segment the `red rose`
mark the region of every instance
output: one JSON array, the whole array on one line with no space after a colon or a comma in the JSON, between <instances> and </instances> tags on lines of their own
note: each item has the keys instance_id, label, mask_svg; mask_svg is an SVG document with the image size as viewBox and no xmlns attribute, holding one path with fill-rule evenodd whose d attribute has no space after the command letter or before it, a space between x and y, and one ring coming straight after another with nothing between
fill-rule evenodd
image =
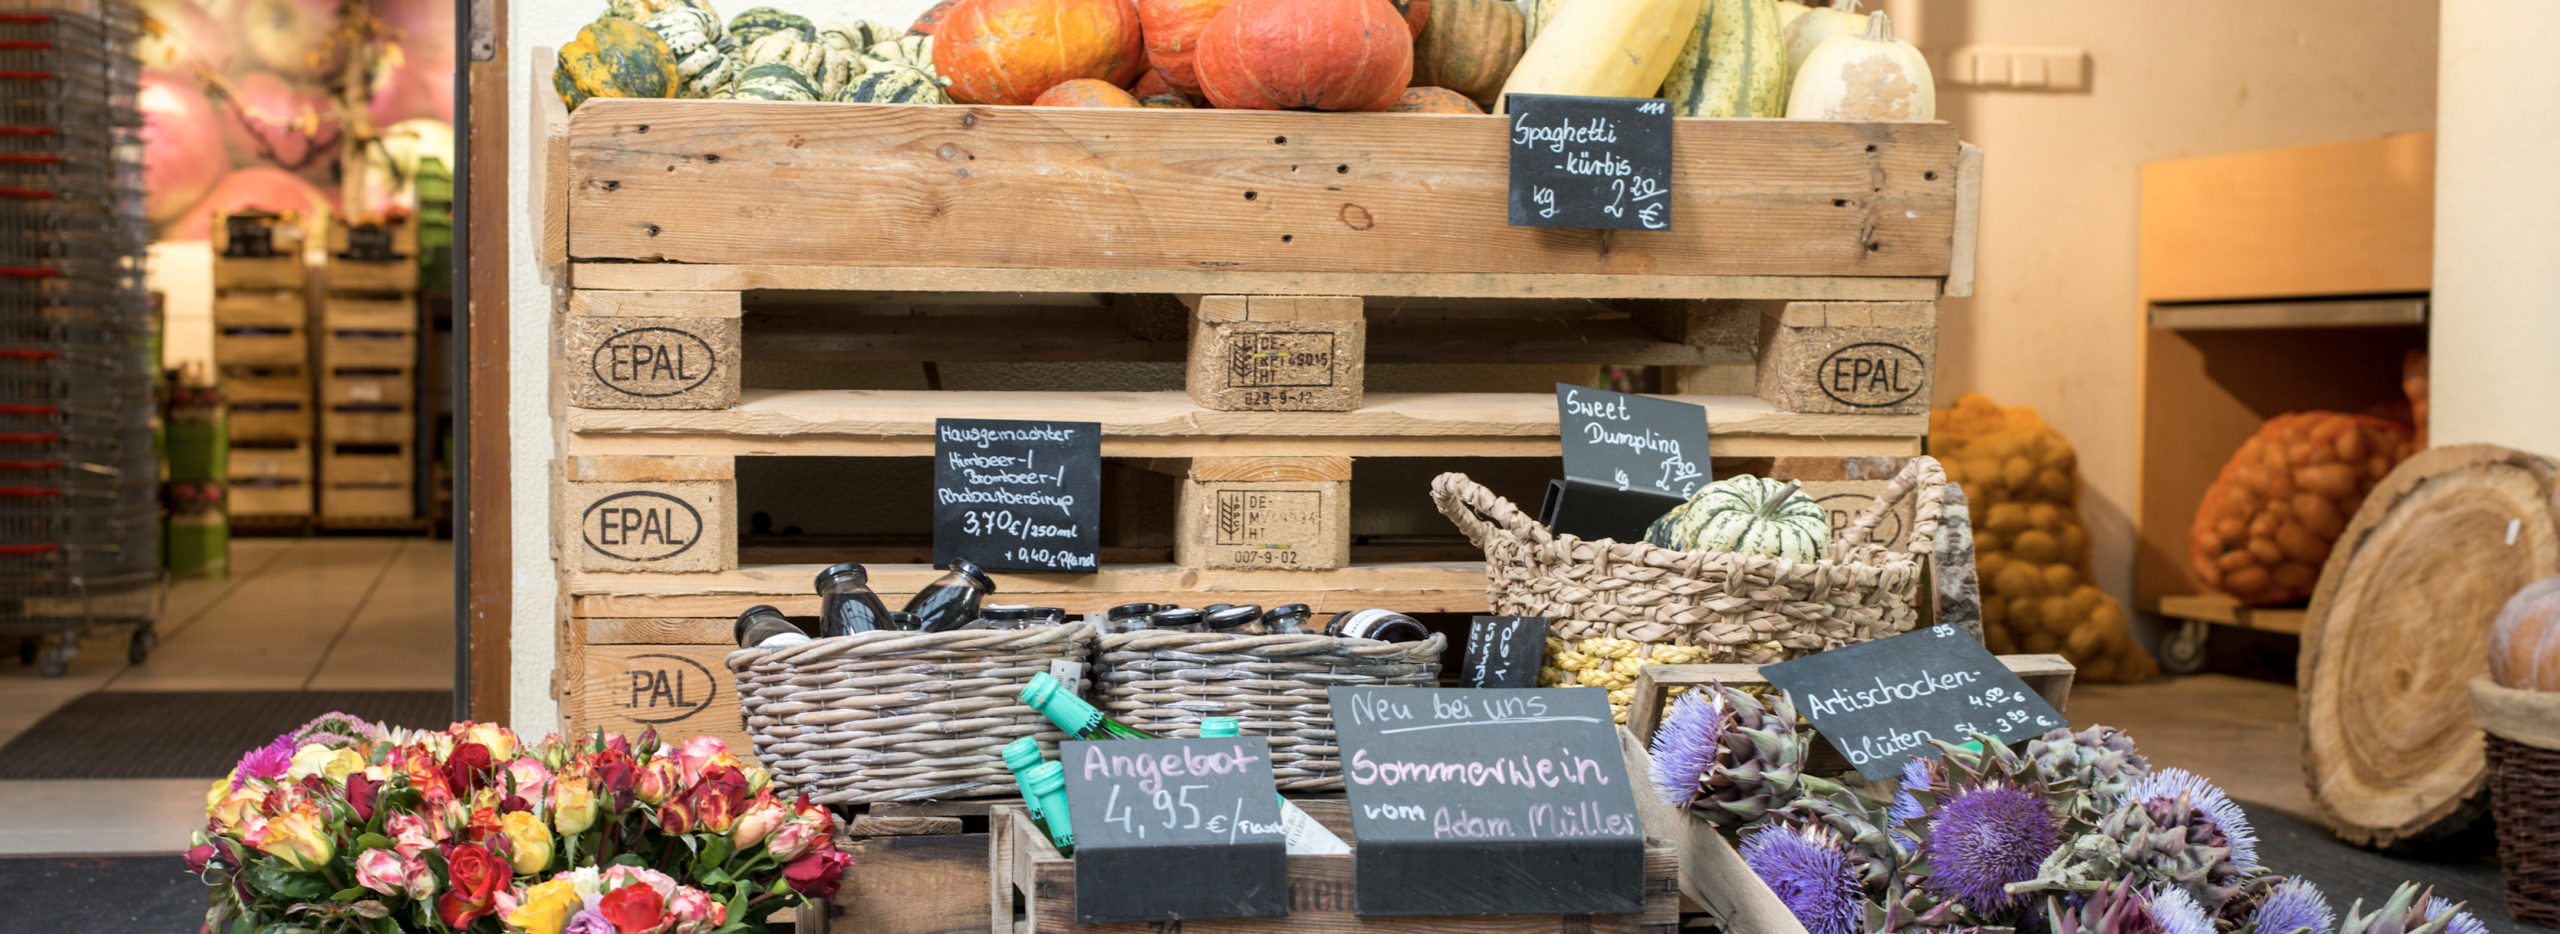
<instances>
[{"instance_id":1,"label":"red rose","mask_svg":"<svg viewBox=\"0 0 2560 934\"><path fill-rule=\"evenodd\" d=\"M360 771L348 774L346 781L346 800L359 819L369 821L373 815L375 802L382 783L371 778Z\"/></svg>"},{"instance_id":2,"label":"red rose","mask_svg":"<svg viewBox=\"0 0 2560 934\"><path fill-rule=\"evenodd\" d=\"M601 788L617 798L616 810L628 809L629 798L638 780L637 770L632 760L626 752L610 748L590 756L589 765Z\"/></svg>"},{"instance_id":3,"label":"red rose","mask_svg":"<svg viewBox=\"0 0 2560 934\"><path fill-rule=\"evenodd\" d=\"M202 875L214 858L215 848L210 844L202 844L191 847L185 854L185 860L190 872Z\"/></svg>"},{"instance_id":4,"label":"red rose","mask_svg":"<svg viewBox=\"0 0 2560 934\"><path fill-rule=\"evenodd\" d=\"M478 743L465 742L457 744L445 761L446 777L456 795L466 795L478 787L478 778L492 768L493 760L488 748Z\"/></svg>"},{"instance_id":5,"label":"red rose","mask_svg":"<svg viewBox=\"0 0 2560 934\"><path fill-rule=\"evenodd\" d=\"M739 769L725 765L706 769L697 783L682 796L684 808L689 811L694 825L705 832L727 833L744 808L749 796L746 780Z\"/></svg>"},{"instance_id":6,"label":"red rose","mask_svg":"<svg viewBox=\"0 0 2560 934\"><path fill-rule=\"evenodd\" d=\"M436 906L440 917L448 927L462 930L478 919L494 913L497 895L508 890L513 871L509 863L481 845L465 843L449 847L446 853L448 888L438 898Z\"/></svg>"},{"instance_id":7,"label":"red rose","mask_svg":"<svg viewBox=\"0 0 2560 934\"><path fill-rule=\"evenodd\" d=\"M487 844L495 840L505 839L501 817L495 808L484 806L472 811L462 832L463 839L472 843Z\"/></svg>"},{"instance_id":8,"label":"red rose","mask_svg":"<svg viewBox=\"0 0 2560 934\"><path fill-rule=\"evenodd\" d=\"M667 924L662 896L648 884L633 884L604 894L599 901L597 910L621 932L642 932L659 930Z\"/></svg>"},{"instance_id":9,"label":"red rose","mask_svg":"<svg viewBox=\"0 0 2560 934\"><path fill-rule=\"evenodd\" d=\"M853 862L851 857L828 846L819 846L784 867L784 877L790 888L804 896L813 899L827 899L833 897L841 884L845 871Z\"/></svg>"}]
</instances>

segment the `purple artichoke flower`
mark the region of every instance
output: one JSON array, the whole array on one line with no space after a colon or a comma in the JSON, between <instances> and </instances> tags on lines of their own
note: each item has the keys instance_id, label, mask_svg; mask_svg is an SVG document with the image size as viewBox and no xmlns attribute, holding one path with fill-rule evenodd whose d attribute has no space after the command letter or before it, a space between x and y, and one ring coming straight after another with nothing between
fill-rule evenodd
<instances>
[{"instance_id":1,"label":"purple artichoke flower","mask_svg":"<svg viewBox=\"0 0 2560 934\"><path fill-rule=\"evenodd\" d=\"M2463 906L2444 898L2431 896L2424 902L2422 916L2426 922L2432 923L2449 914L2453 916L2444 929L2447 934L2488 934L2484 923L2463 909Z\"/></svg>"},{"instance_id":2,"label":"purple artichoke flower","mask_svg":"<svg viewBox=\"0 0 2560 934\"><path fill-rule=\"evenodd\" d=\"M2216 934L2216 926L2200 904L2183 888L2169 887L2152 893L2145 911L2161 934Z\"/></svg>"},{"instance_id":3,"label":"purple artichoke flower","mask_svg":"<svg viewBox=\"0 0 2560 934\"><path fill-rule=\"evenodd\" d=\"M1858 934L1865 916L1864 889L1860 873L1852 864L1845 847L1832 835L1816 827L1767 826L1750 834L1739 849L1742 859L1773 891L1810 934Z\"/></svg>"},{"instance_id":4,"label":"purple artichoke flower","mask_svg":"<svg viewBox=\"0 0 2560 934\"><path fill-rule=\"evenodd\" d=\"M283 777L290 769L295 748L290 734L278 737L269 743L244 755L235 768L231 785L234 790L239 789L249 778L270 779Z\"/></svg>"},{"instance_id":5,"label":"purple artichoke flower","mask_svg":"<svg viewBox=\"0 0 2560 934\"><path fill-rule=\"evenodd\" d=\"M2006 885L2036 878L2041 862L2059 846L2061 818L2050 810L2042 796L2008 784L1994 783L1959 790L1939 800L1935 817L1919 843L1919 855L1928 865L1930 887L1940 894L1960 902L1983 918L1997 918L2029 904L2029 896L2007 892Z\"/></svg>"},{"instance_id":6,"label":"purple artichoke flower","mask_svg":"<svg viewBox=\"0 0 2560 934\"><path fill-rule=\"evenodd\" d=\"M2318 888L2309 882L2296 877L2275 885L2250 921L2260 934L2333 934L2335 926L2335 913Z\"/></svg>"},{"instance_id":7,"label":"purple artichoke flower","mask_svg":"<svg viewBox=\"0 0 2560 934\"><path fill-rule=\"evenodd\" d=\"M1701 777L1717 762L1725 730L1733 719L1718 690L1693 690L1680 697L1656 731L1651 748L1651 777L1663 802L1675 807L1685 807L1698 795Z\"/></svg>"},{"instance_id":8,"label":"purple artichoke flower","mask_svg":"<svg viewBox=\"0 0 2560 934\"><path fill-rule=\"evenodd\" d=\"M2156 816L2166 818L2174 816L2157 812L2173 807L2183 794L2191 811L2190 822L2207 826L2221 839L2200 842L2227 847L2231 863L2242 870L2258 866L2254 830L2245 812L2212 783L2183 769L2170 768L2154 772L2137 781L2128 796L2155 811Z\"/></svg>"}]
</instances>

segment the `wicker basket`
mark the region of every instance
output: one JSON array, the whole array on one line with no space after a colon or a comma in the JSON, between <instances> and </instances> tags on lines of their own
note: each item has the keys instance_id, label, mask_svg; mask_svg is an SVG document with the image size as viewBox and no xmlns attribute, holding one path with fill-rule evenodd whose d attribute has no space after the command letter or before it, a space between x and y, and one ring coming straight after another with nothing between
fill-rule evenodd
<instances>
[{"instance_id":1,"label":"wicker basket","mask_svg":"<svg viewBox=\"0 0 2560 934\"><path fill-rule=\"evenodd\" d=\"M2502 687L2481 676L2470 683L2475 711L2487 737L2491 800L2509 915L2518 923L2560 928L2560 692L2535 692Z\"/></svg>"},{"instance_id":2,"label":"wicker basket","mask_svg":"<svg viewBox=\"0 0 2560 934\"><path fill-rule=\"evenodd\" d=\"M1843 531L1827 561L1801 563L1757 555L1695 551L1554 534L1508 501L1459 473L1436 477L1431 494L1439 509L1486 553L1493 613L1550 619L1550 643L1540 683L1605 687L1622 720L1640 667L1647 664L1773 662L1908 631L1919 620L1915 602L1936 537L1946 477L1934 458L1911 457L1885 491ZM1908 539L1890 544L1868 541L1883 517L1912 495L1917 497Z\"/></svg>"},{"instance_id":3,"label":"wicker basket","mask_svg":"<svg viewBox=\"0 0 2560 934\"><path fill-rule=\"evenodd\" d=\"M1103 636L1093 679L1103 712L1132 727L1162 736L1196 736L1201 718L1236 717L1244 734L1265 736L1270 742L1274 774L1280 789L1299 791L1339 790L1342 785L1341 764L1327 688L1348 686L1425 687L1436 684L1447 639L1438 633L1423 641L1399 643L1308 634L1251 636L1145 630Z\"/></svg>"},{"instance_id":4,"label":"wicker basket","mask_svg":"<svg viewBox=\"0 0 2560 934\"><path fill-rule=\"evenodd\" d=\"M864 633L769 649L747 648L728 654L747 732L777 783L829 804L1011 795L1019 793L999 750L1017 737L1035 736L1050 755L1066 736L1037 711L1018 700L1023 685L1059 660L1085 661L1094 645L1095 628L1086 622L1011 630Z\"/></svg>"}]
</instances>

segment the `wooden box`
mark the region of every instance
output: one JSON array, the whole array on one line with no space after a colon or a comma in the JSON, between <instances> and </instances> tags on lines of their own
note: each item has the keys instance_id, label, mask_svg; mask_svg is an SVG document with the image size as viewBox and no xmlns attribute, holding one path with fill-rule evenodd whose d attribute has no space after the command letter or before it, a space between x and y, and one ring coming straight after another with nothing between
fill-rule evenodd
<instances>
[{"instance_id":1,"label":"wooden box","mask_svg":"<svg viewBox=\"0 0 2560 934\"><path fill-rule=\"evenodd\" d=\"M303 371L297 368L285 370L238 370L224 375L221 386L227 405L227 430L232 439L308 439L312 437L314 422L309 381Z\"/></svg>"},{"instance_id":2,"label":"wooden box","mask_svg":"<svg viewBox=\"0 0 2560 934\"><path fill-rule=\"evenodd\" d=\"M414 440L416 422L414 410L405 405L390 403L331 403L322 411L322 439L328 443L357 442L379 444L408 444Z\"/></svg>"},{"instance_id":3,"label":"wooden box","mask_svg":"<svg viewBox=\"0 0 2560 934\"><path fill-rule=\"evenodd\" d=\"M304 365L309 359L307 332L300 327L256 326L221 326L216 329L214 341L214 361L218 366L279 367Z\"/></svg>"},{"instance_id":4,"label":"wooden box","mask_svg":"<svg viewBox=\"0 0 2560 934\"><path fill-rule=\"evenodd\" d=\"M324 328L378 331L416 331L419 323L419 312L413 301L405 297L379 298L332 295L322 301L322 324Z\"/></svg>"},{"instance_id":5,"label":"wooden box","mask_svg":"<svg viewBox=\"0 0 2560 934\"><path fill-rule=\"evenodd\" d=\"M861 804L836 845L855 859L835 897L821 910L806 910L798 917L797 934L985 934L990 917L990 810L997 805L1019 805L1020 798Z\"/></svg>"},{"instance_id":6,"label":"wooden box","mask_svg":"<svg viewBox=\"0 0 2560 934\"><path fill-rule=\"evenodd\" d=\"M270 479L245 482L235 477L226 492L229 515L233 517L270 516L307 516L313 512L313 487L306 479Z\"/></svg>"},{"instance_id":7,"label":"wooden box","mask_svg":"<svg viewBox=\"0 0 2560 934\"><path fill-rule=\"evenodd\" d=\"M345 220L337 220L329 224L326 276L326 286L331 293L386 293L413 292L417 289L420 259L417 228L414 221L406 221L378 231L389 236L388 247L394 258L386 261L355 260L349 257L351 233Z\"/></svg>"},{"instance_id":8,"label":"wooden box","mask_svg":"<svg viewBox=\"0 0 2560 934\"><path fill-rule=\"evenodd\" d=\"M305 295L298 290L235 289L218 293L214 301L212 317L216 327L264 327L301 328L308 319Z\"/></svg>"},{"instance_id":9,"label":"wooden box","mask_svg":"<svg viewBox=\"0 0 2560 934\"><path fill-rule=\"evenodd\" d=\"M324 520L366 519L405 520L413 518L416 512L414 488L407 484L344 484L324 482L320 490L320 512Z\"/></svg>"},{"instance_id":10,"label":"wooden box","mask_svg":"<svg viewBox=\"0 0 2560 934\"><path fill-rule=\"evenodd\" d=\"M322 330L321 362L330 367L413 367L416 363L416 335L413 331L331 328Z\"/></svg>"},{"instance_id":11,"label":"wooden box","mask_svg":"<svg viewBox=\"0 0 2560 934\"><path fill-rule=\"evenodd\" d=\"M1087 925L1075 923L1075 861L1062 856L1020 808L999 806L992 813L993 914L986 929L999 934L1156 934L1178 930L1188 934L1404 934L1443 932L1475 934L1671 934L1679 928L1678 857L1668 840L1649 841L1645 861L1645 911L1626 915L1524 915L1444 917L1363 917L1353 913L1356 857L1352 855L1293 855L1287 857L1290 914L1281 918L1179 921ZM1309 798L1298 802L1308 813L1344 839L1356 843L1346 801ZM1639 802L1649 797L1637 788Z\"/></svg>"},{"instance_id":12,"label":"wooden box","mask_svg":"<svg viewBox=\"0 0 2560 934\"><path fill-rule=\"evenodd\" d=\"M409 446L404 438L401 443L353 443L333 440L326 443L320 462L320 479L327 484L377 485L406 484L414 482L414 467Z\"/></svg>"},{"instance_id":13,"label":"wooden box","mask_svg":"<svg viewBox=\"0 0 2560 934\"><path fill-rule=\"evenodd\" d=\"M235 481L260 478L309 480L313 471L312 447L308 441L254 441L235 439L229 449L228 476Z\"/></svg>"},{"instance_id":14,"label":"wooden box","mask_svg":"<svg viewBox=\"0 0 2560 934\"><path fill-rule=\"evenodd\" d=\"M1225 411L1348 411L1361 407L1366 325L1361 297L1212 295L1193 299L1194 321L1185 380L1193 399L1204 408Z\"/></svg>"},{"instance_id":15,"label":"wooden box","mask_svg":"<svg viewBox=\"0 0 2560 934\"><path fill-rule=\"evenodd\" d=\"M384 404L407 405L415 403L418 383L415 369L407 367L332 366L324 369L319 382L322 404Z\"/></svg>"},{"instance_id":16,"label":"wooden box","mask_svg":"<svg viewBox=\"0 0 2560 934\"><path fill-rule=\"evenodd\" d=\"M1193 460L1182 486L1177 526L1176 562L1187 567L1222 569L1320 570L1344 567L1349 563L1351 458L1344 457L1202 458Z\"/></svg>"}]
</instances>

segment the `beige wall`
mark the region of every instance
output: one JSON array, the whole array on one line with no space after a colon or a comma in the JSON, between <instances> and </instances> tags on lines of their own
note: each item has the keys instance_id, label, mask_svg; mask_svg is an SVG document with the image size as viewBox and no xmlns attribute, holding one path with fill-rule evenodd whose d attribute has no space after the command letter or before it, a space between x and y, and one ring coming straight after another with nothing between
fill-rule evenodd
<instances>
[{"instance_id":1,"label":"beige wall","mask_svg":"<svg viewBox=\"0 0 2560 934\"><path fill-rule=\"evenodd\" d=\"M2560 85L2560 57L2553 54L2552 40L2560 39L2560 6L2544 0L2447 0L2443 20L2436 200L2437 208L2431 347L2431 435L2435 444L2489 442L2560 457L2560 405L2551 389L2552 360L2560 348L2560 253L2546 219L2560 214L2560 178L2552 173L2560 147L2560 109L2539 93Z\"/></svg>"},{"instance_id":2,"label":"beige wall","mask_svg":"<svg viewBox=\"0 0 2560 934\"><path fill-rule=\"evenodd\" d=\"M2100 584L2120 597L2129 597L2136 511L2140 320L2136 273L2138 167L2150 161L2358 138L2434 126L2437 12L2434 0L2347 0L2310 6L2201 0L2153 0L2108 4L2046 0L1897 0L1885 8L1917 23L1920 44L1934 53L1961 45L2080 47L2094 60L2088 93L2052 94L1941 88L1940 114L1987 153L1976 297L1943 304L1938 402L1978 390L2007 405L2033 405L2078 447L2084 478L2083 508L2092 526Z\"/></svg>"}]
</instances>

